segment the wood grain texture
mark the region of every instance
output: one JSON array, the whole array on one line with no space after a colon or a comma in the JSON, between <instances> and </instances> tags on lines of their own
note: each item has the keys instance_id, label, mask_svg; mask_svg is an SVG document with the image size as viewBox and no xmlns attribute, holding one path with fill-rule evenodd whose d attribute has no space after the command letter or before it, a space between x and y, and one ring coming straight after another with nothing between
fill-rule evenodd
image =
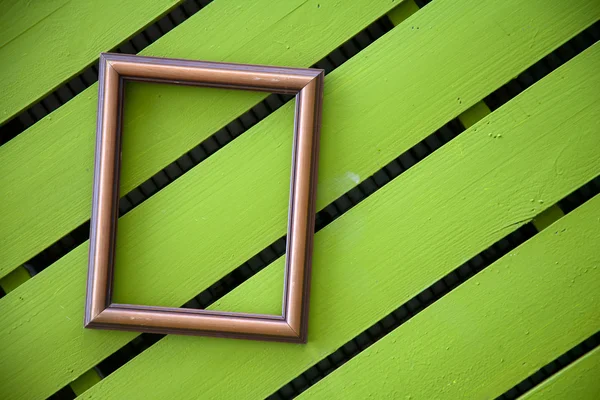
<instances>
[{"instance_id":1,"label":"wood grain texture","mask_svg":"<svg viewBox=\"0 0 600 400\"><path fill-rule=\"evenodd\" d=\"M379 253L392 264L355 282L367 289L401 265L418 276L404 292L382 291L382 295L364 304L381 304L381 313L386 313L439 276L542 211L546 207L599 173L594 118L598 117L597 83L593 67L598 57L581 56L514 105L487 118L493 128L476 128L446 148L442 155L430 157L426 167L418 166L399 182L412 196L392 195L392 204L408 221L386 214L382 216L386 229L379 232L376 220L365 234L354 228L370 210L364 210L339 233L350 248L372 233L373 243L389 234ZM180 305L284 233L285 221L292 108L282 109L121 219L118 258L117 298L166 305ZM450 66L455 86L432 86L431 90L453 89L442 102L431 104L431 99L413 87L414 101L407 105L402 90L381 103L377 93L399 74L398 61L394 56L383 57L413 36L413 30L401 27L373 45L362 57L348 63L327 79L321 160L320 208L355 184L346 172L355 170L364 177L440 125L450 116L477 102L483 91L493 91L494 79L474 80L481 85L474 93L467 72L472 66L460 59ZM0 370L7 378L1 382L0 393L25 398L48 395L83 373L136 336L132 333L84 331L82 327L87 249L86 243L0 301L0 342L8 344L1 349ZM316 350L298 348L299 361L256 388L267 392L371 324L377 316L368 308L347 321L329 341L314 343ZM239 290L241 302L229 302L216 307L229 310L275 312L280 308L282 280L277 265L269 269L275 278L259 285L264 295ZM348 264L359 266L352 259L366 249L362 246L342 257L346 250L333 241L331 254L339 269L331 269L329 278L322 268L313 282L333 281L332 291L343 287L345 280L334 277ZM425 246L442 240L459 225L470 235L460 235L441 250L449 256L439 268L422 275L411 265L428 265L439 259L445 260L444 254L431 254L433 258L421 260L416 256L430 254ZM297 347L266 347L262 350L246 342L187 340L171 338L184 346L211 343L218 355L245 348L268 357L272 348L284 351ZM398 237L409 236L433 216L436 228L417 238L408 259L398 260ZM435 3L423 10L424 22L444 20L450 6L435 7ZM521 64L502 70L503 63L490 64L487 71L499 80L514 75ZM374 87L369 68L379 69L372 59L383 58L381 82ZM406 113L410 118L397 118L395 110L420 109L424 105L430 114ZM406 61L399 72L417 74L424 65ZM379 123L376 129L370 129L360 109L373 110L368 119ZM311 329L318 333L330 316L311 321ZM423 189L421 177L438 176L437 180ZM505 133L501 140L489 138L490 129ZM466 1L458 12L465 11L467 19L472 8ZM455 25L451 24L437 34L450 40L453 36L443 34ZM323 301L324 285L320 295L313 296L315 306ZM411 53L423 50L414 38ZM473 185L491 181L488 191ZM532 197L545 199L545 204L528 202ZM465 106L455 101L457 93L465 98ZM568 132L577 132L578 140L569 140ZM459 43L479 43L460 36ZM448 220L440 215L447 211L455 217ZM339 301L353 300L350 291ZM470 58L472 49L467 47L463 56ZM413 203L421 208L407 213ZM468 194L475 198L465 206ZM399 221L401 225L389 225L387 221ZM489 15L484 9L474 15Z\"/></svg>"},{"instance_id":2,"label":"wood grain texture","mask_svg":"<svg viewBox=\"0 0 600 400\"><path fill-rule=\"evenodd\" d=\"M323 174L321 198L335 198L355 185L354 173L362 179L472 105L600 17L600 3L581 0L570 2L536 0L527 2L507 1L499 5L479 4L475 7L468 1L435 1L360 54L329 79L325 89L329 106L324 122L332 127L331 135L339 135L348 129L355 133L342 146L352 146L369 132L367 140L347 154L334 136L322 139L331 150L339 149L337 165L343 168L329 175ZM0 186L4 192L0 206L0 277L87 220L90 214L96 91L93 87L26 132L0 148ZM263 0L238 9L235 2L215 3L148 48L143 54L214 60L306 66L314 62L395 4L388 1L359 1L350 3L322 2L277 2ZM125 124L121 193L127 192L262 98L260 94L241 92L235 94L189 88L148 85L126 95L130 101ZM413 116L399 121L380 123L377 118L388 113ZM280 119L278 128L286 135L292 128ZM246 26L248 30L229 31L229 26ZM231 22L228 26L220 23L223 18ZM188 40L200 34L203 40ZM275 160L280 167L288 162ZM278 140L288 149L288 142Z\"/></svg>"},{"instance_id":3,"label":"wood grain texture","mask_svg":"<svg viewBox=\"0 0 600 400\"><path fill-rule=\"evenodd\" d=\"M572 399L583 400L597 400L600 396L600 360L600 347L592 351L566 368L542 383L520 398L520 400L568 400Z\"/></svg>"},{"instance_id":4,"label":"wood grain texture","mask_svg":"<svg viewBox=\"0 0 600 400\"><path fill-rule=\"evenodd\" d=\"M600 250L600 196L599 195L493 264L364 351L301 395L300 399L364 399L368 398L455 399L459 398L486 399L497 397L600 329Z\"/></svg>"},{"instance_id":5,"label":"wood grain texture","mask_svg":"<svg viewBox=\"0 0 600 400\"><path fill-rule=\"evenodd\" d=\"M202 393L207 399L225 393L232 398L266 396L327 355L447 273L532 218L547 206L540 204L532 205L529 200L533 196L550 205L600 172L600 158L595 150L598 146L596 122L600 114L597 90L600 78L593 70L600 57L600 45L577 58L383 188L316 235L314 252L309 339L306 346L284 345L168 336L90 390L87 397L135 396L193 398ZM283 258L274 263L211 308L253 312L276 312L280 307ZM90 337L72 327L60 331L77 344L87 339L85 351L71 357L66 347L55 348L74 363L92 359L99 353L124 342L120 334ZM27 292L26 313L46 312L61 304L81 301L67 293L49 307L36 299L34 290ZM74 272L63 280L69 283L68 292L79 290L74 263L54 266ZM174 284L164 278L162 284L185 291L184 277ZM23 331L19 330L15 347L22 348ZM491 138L489 132L503 133L503 140ZM211 280L195 279L199 288ZM323 167L327 166L333 158L325 157ZM55 332L58 321L49 324ZM28 354L37 354L36 349L27 349ZM37 370L49 368L43 362ZM1 323L10 327L12 320ZM11 306L20 308L14 299ZM72 310L82 312L75 305Z\"/></svg>"},{"instance_id":6,"label":"wood grain texture","mask_svg":"<svg viewBox=\"0 0 600 400\"><path fill-rule=\"evenodd\" d=\"M21 0L5 0L0 2L0 94L0 124L12 117L97 60L100 52L110 50L148 25L183 0L132 1L48 0L41 1Z\"/></svg>"},{"instance_id":7,"label":"wood grain texture","mask_svg":"<svg viewBox=\"0 0 600 400\"><path fill-rule=\"evenodd\" d=\"M3 194L0 209L0 278L90 218L97 89L96 84L0 148L0 187ZM361 0L348 3L331 0L256 1L234 0L213 3L145 49L142 55L217 61L308 67L319 60L397 4L388 0ZM124 130L121 193L125 194L264 98L264 93L147 84L138 86L126 93L127 105ZM567 31L571 32L584 22L577 19ZM232 30L236 25L245 28Z\"/></svg>"}]
</instances>

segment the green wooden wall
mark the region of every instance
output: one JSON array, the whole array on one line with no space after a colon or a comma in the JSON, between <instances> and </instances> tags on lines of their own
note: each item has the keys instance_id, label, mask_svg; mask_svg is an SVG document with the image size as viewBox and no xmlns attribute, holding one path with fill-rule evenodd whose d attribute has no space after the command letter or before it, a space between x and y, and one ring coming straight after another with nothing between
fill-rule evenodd
<instances>
[{"instance_id":1,"label":"green wooden wall","mask_svg":"<svg viewBox=\"0 0 600 400\"><path fill-rule=\"evenodd\" d=\"M600 43L592 45L499 108L491 111L483 99L599 20L600 2L591 0L508 0L502 1L434 0L421 9L411 0L288 0L215 0L143 50L142 55L304 67L315 64L380 17L394 28L326 76L323 115L317 207L320 211L449 122L458 118L467 130L316 233L308 343L302 345L168 335L102 380L94 367L138 336L134 333L82 329L88 246L86 241L32 278L22 265L90 218L97 93L96 83L0 147L0 285L6 293L0 300L0 399L45 399L66 386L83 398L266 398L471 258L531 222L538 233L300 394L302 398L492 398L500 395L600 330L600 197L596 196L565 215L558 202L600 176ZM119 219L114 294L115 302L179 307L285 234L294 106L292 100ZM82 0L35 2L0 2L0 124L7 122L96 61L100 52L111 50L176 7L180 1L95 2ZM265 98L267 94L137 83L126 86L121 193L129 192ZM212 305L212 309L280 314L284 259L280 258ZM599 398L597 348L524 395L528 398Z\"/></svg>"}]
</instances>

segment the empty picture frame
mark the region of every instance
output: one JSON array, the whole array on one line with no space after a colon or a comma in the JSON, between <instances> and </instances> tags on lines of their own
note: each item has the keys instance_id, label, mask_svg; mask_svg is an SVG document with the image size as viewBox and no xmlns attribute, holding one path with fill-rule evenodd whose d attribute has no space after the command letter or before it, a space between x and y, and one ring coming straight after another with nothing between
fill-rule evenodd
<instances>
[{"instance_id":1,"label":"empty picture frame","mask_svg":"<svg viewBox=\"0 0 600 400\"><path fill-rule=\"evenodd\" d=\"M84 324L86 328L112 329L169 334L184 334L305 343L307 338L308 309L314 226L318 154L324 72L320 70L169 59L105 53L100 55L98 108L87 287ZM145 81L280 93L296 95L286 253L284 292L282 315L265 315L112 303L111 292L117 230L124 80Z\"/></svg>"}]
</instances>

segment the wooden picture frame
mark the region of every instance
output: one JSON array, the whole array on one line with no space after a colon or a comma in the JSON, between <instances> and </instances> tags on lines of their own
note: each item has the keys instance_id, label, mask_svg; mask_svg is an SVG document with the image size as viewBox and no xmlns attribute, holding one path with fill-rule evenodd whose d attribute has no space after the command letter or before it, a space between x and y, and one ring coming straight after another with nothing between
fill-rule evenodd
<instances>
[{"instance_id":1,"label":"wooden picture frame","mask_svg":"<svg viewBox=\"0 0 600 400\"><path fill-rule=\"evenodd\" d=\"M84 324L86 328L111 329L170 334L185 334L304 343L307 339L307 330L311 263L313 242L318 155L324 71L320 70L208 62L103 53L100 57L98 108L93 193L85 315ZM285 271L284 293L282 315L265 315L178 308L145 306L112 303L111 292L117 230L124 80L135 80L292 94L296 96Z\"/></svg>"}]
</instances>

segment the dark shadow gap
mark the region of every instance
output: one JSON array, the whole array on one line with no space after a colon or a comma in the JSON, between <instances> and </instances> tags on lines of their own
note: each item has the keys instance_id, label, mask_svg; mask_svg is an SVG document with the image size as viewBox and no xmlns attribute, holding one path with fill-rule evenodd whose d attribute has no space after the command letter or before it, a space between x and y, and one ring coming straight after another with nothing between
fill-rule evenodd
<instances>
[{"instance_id":1,"label":"dark shadow gap","mask_svg":"<svg viewBox=\"0 0 600 400\"><path fill-rule=\"evenodd\" d=\"M544 366L534 373L501 395L497 397L497 400L512 400L517 398L532 390L543 383L548 379L561 371L595 349L600 345L600 331L593 335Z\"/></svg>"}]
</instances>

